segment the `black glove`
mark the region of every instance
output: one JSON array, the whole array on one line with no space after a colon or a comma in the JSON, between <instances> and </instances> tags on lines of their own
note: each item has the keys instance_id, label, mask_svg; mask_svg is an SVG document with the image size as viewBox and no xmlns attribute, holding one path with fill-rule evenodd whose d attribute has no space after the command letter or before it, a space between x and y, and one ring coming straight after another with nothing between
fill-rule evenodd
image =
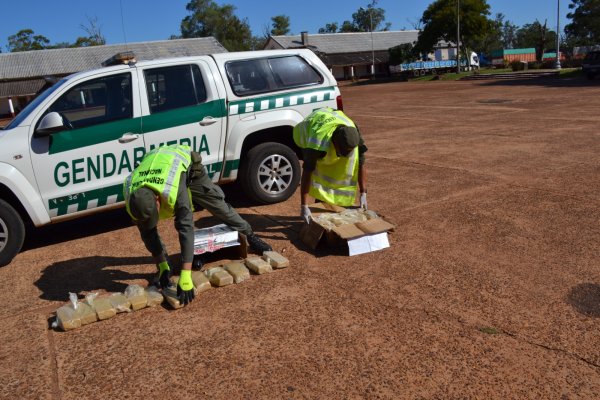
<instances>
[{"instance_id":1,"label":"black glove","mask_svg":"<svg viewBox=\"0 0 600 400\"><path fill-rule=\"evenodd\" d=\"M169 262L163 261L158 265L159 271L158 284L160 288L164 289L170 286L170 278L172 274L172 272L168 263Z\"/></svg>"},{"instance_id":2,"label":"black glove","mask_svg":"<svg viewBox=\"0 0 600 400\"><path fill-rule=\"evenodd\" d=\"M191 276L191 270L182 270L180 276L179 281L177 287L177 293L180 303L184 305L191 303L195 296L193 282Z\"/></svg>"}]
</instances>

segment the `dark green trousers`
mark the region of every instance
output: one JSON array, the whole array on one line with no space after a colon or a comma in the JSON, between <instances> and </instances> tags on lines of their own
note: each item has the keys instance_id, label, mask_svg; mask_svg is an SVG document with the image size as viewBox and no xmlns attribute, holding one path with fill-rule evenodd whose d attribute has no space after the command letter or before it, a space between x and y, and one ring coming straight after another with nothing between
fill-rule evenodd
<instances>
[{"instance_id":1,"label":"dark green trousers","mask_svg":"<svg viewBox=\"0 0 600 400\"><path fill-rule=\"evenodd\" d=\"M193 209L189 201L187 189L189 188L193 203L201 206L222 222L226 224L235 230L248 236L253 233L250 225L226 201L222 189L211 181L203 165L201 170L197 170L192 173L192 178L188 184L187 173L183 172L181 175L176 202L174 209L174 224L179 236L181 251L182 263L192 262L194 254L194 232ZM140 229L141 237L146 247L151 254L156 257L167 253L166 248L160 237L157 227L147 230Z\"/></svg>"}]
</instances>

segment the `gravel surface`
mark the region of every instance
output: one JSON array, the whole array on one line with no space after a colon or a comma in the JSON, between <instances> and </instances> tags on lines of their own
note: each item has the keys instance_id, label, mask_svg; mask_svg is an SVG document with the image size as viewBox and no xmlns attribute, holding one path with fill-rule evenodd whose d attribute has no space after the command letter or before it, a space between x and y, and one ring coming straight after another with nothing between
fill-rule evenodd
<instances>
[{"instance_id":1,"label":"gravel surface","mask_svg":"<svg viewBox=\"0 0 600 400\"><path fill-rule=\"evenodd\" d=\"M124 314L65 333L48 330L48 321L70 292L121 291L131 282L146 285L155 267L123 209L39 229L28 238L24 251L9 265L0 269L0 337L0 399L135 399L142 398L279 399L329 398L406 399L594 399L600 394L600 81L546 79L530 81L395 83L342 87L345 111L359 124L367 144L369 206L398 226L390 236L391 249L350 258L324 247L312 252L299 241L299 194L284 203L259 207L244 200L234 187L226 187L230 201L264 239L291 260L291 267L201 294L189 307L175 311L160 307ZM159 227L174 259L180 251L172 221L163 221ZM217 223L204 212L195 213L198 228Z\"/></svg>"}]
</instances>

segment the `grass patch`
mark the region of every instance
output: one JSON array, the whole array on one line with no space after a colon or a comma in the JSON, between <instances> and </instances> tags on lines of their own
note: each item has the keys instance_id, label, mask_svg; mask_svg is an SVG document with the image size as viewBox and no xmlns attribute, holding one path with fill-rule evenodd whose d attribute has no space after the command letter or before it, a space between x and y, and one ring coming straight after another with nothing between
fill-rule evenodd
<instances>
[{"instance_id":1,"label":"grass patch","mask_svg":"<svg viewBox=\"0 0 600 400\"><path fill-rule=\"evenodd\" d=\"M479 331L483 333L493 335L502 333L497 329L492 327L481 327L480 326Z\"/></svg>"}]
</instances>

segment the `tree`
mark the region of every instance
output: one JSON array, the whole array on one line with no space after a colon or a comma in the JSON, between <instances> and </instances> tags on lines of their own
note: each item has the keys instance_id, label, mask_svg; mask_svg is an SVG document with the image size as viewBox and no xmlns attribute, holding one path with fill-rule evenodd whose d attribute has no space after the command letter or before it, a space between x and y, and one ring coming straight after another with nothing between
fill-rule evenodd
<instances>
[{"instance_id":1,"label":"tree","mask_svg":"<svg viewBox=\"0 0 600 400\"><path fill-rule=\"evenodd\" d=\"M368 5L367 8L360 7L357 11L352 14L352 21L346 20L339 27L338 32L342 33L347 32L358 32L383 31L388 31L392 23L384 23L385 19L385 10L382 8L376 8L377 0L371 0L371 4ZM335 22L326 24L324 28L319 28L319 33L335 33L338 28L338 24Z\"/></svg>"},{"instance_id":2,"label":"tree","mask_svg":"<svg viewBox=\"0 0 600 400\"><path fill-rule=\"evenodd\" d=\"M565 32L570 43L580 46L595 45L600 44L600 0L571 0L572 2L568 5L569 9L574 11L568 12L567 17L573 21L565 26Z\"/></svg>"},{"instance_id":3,"label":"tree","mask_svg":"<svg viewBox=\"0 0 600 400\"><path fill-rule=\"evenodd\" d=\"M406 43L393 47L389 49L389 65L397 65L405 63L409 63L415 60L419 56L414 51L414 47L412 43Z\"/></svg>"},{"instance_id":4,"label":"tree","mask_svg":"<svg viewBox=\"0 0 600 400\"><path fill-rule=\"evenodd\" d=\"M344 20L339 30L340 33L351 32L359 32L358 27L350 21L346 20Z\"/></svg>"},{"instance_id":5,"label":"tree","mask_svg":"<svg viewBox=\"0 0 600 400\"><path fill-rule=\"evenodd\" d=\"M183 19L181 23L181 28L182 38L204 37L213 36L229 51L237 51L250 50L253 44L253 40L250 28L246 18L242 20L234 15L235 8L233 5L227 4L220 6L212 0L192 0L186 5L186 9L190 14Z\"/></svg>"},{"instance_id":6,"label":"tree","mask_svg":"<svg viewBox=\"0 0 600 400\"><path fill-rule=\"evenodd\" d=\"M366 9L361 7L354 13L352 14L353 24L357 29L358 32L383 31L387 31L391 25L391 23L384 24L385 18L385 10L381 8L376 8L377 0L372 0L371 4L368 5ZM381 29L378 28L382 25Z\"/></svg>"},{"instance_id":7,"label":"tree","mask_svg":"<svg viewBox=\"0 0 600 400\"><path fill-rule=\"evenodd\" d=\"M326 23L325 27L319 28L318 33L336 33L338 29L338 25L336 22Z\"/></svg>"},{"instance_id":8,"label":"tree","mask_svg":"<svg viewBox=\"0 0 600 400\"><path fill-rule=\"evenodd\" d=\"M494 19L489 21L489 29L486 35L482 36L479 40L475 39L473 45L473 49L488 55L494 50L503 49L513 49L516 42L516 36L517 26L508 20L505 20L505 15L501 13L497 13Z\"/></svg>"},{"instance_id":9,"label":"tree","mask_svg":"<svg viewBox=\"0 0 600 400\"><path fill-rule=\"evenodd\" d=\"M421 21L424 27L419 34L416 49L419 53L427 53L431 52L440 40L456 43L457 23L456 4L456 0L437 0L430 4L423 14ZM488 18L490 6L488 5L486 0L460 0L460 41L463 52L466 54L468 49L474 48L489 31L491 22Z\"/></svg>"},{"instance_id":10,"label":"tree","mask_svg":"<svg viewBox=\"0 0 600 400\"><path fill-rule=\"evenodd\" d=\"M40 50L46 48L50 41L45 37L41 35L34 35L34 31L30 29L23 29L15 34L8 37L8 44L7 49L11 52L16 52L34 50Z\"/></svg>"},{"instance_id":11,"label":"tree","mask_svg":"<svg viewBox=\"0 0 600 400\"><path fill-rule=\"evenodd\" d=\"M549 44L552 46L556 43L556 33L548 29L546 20L543 25L537 20L532 23L523 25L516 33L516 48L535 48L536 54L536 60L541 62L543 59L543 55Z\"/></svg>"},{"instance_id":12,"label":"tree","mask_svg":"<svg viewBox=\"0 0 600 400\"><path fill-rule=\"evenodd\" d=\"M80 24L80 28L86 32L88 36L82 37L78 37L72 47L87 47L91 46L104 45L106 44L106 40L104 36L101 31L101 27L98 23L97 17L87 17L88 25Z\"/></svg>"},{"instance_id":13,"label":"tree","mask_svg":"<svg viewBox=\"0 0 600 400\"><path fill-rule=\"evenodd\" d=\"M279 35L286 35L290 33L290 20L289 16L283 15L278 15L271 18L272 24L272 28L269 33L274 36Z\"/></svg>"}]
</instances>

